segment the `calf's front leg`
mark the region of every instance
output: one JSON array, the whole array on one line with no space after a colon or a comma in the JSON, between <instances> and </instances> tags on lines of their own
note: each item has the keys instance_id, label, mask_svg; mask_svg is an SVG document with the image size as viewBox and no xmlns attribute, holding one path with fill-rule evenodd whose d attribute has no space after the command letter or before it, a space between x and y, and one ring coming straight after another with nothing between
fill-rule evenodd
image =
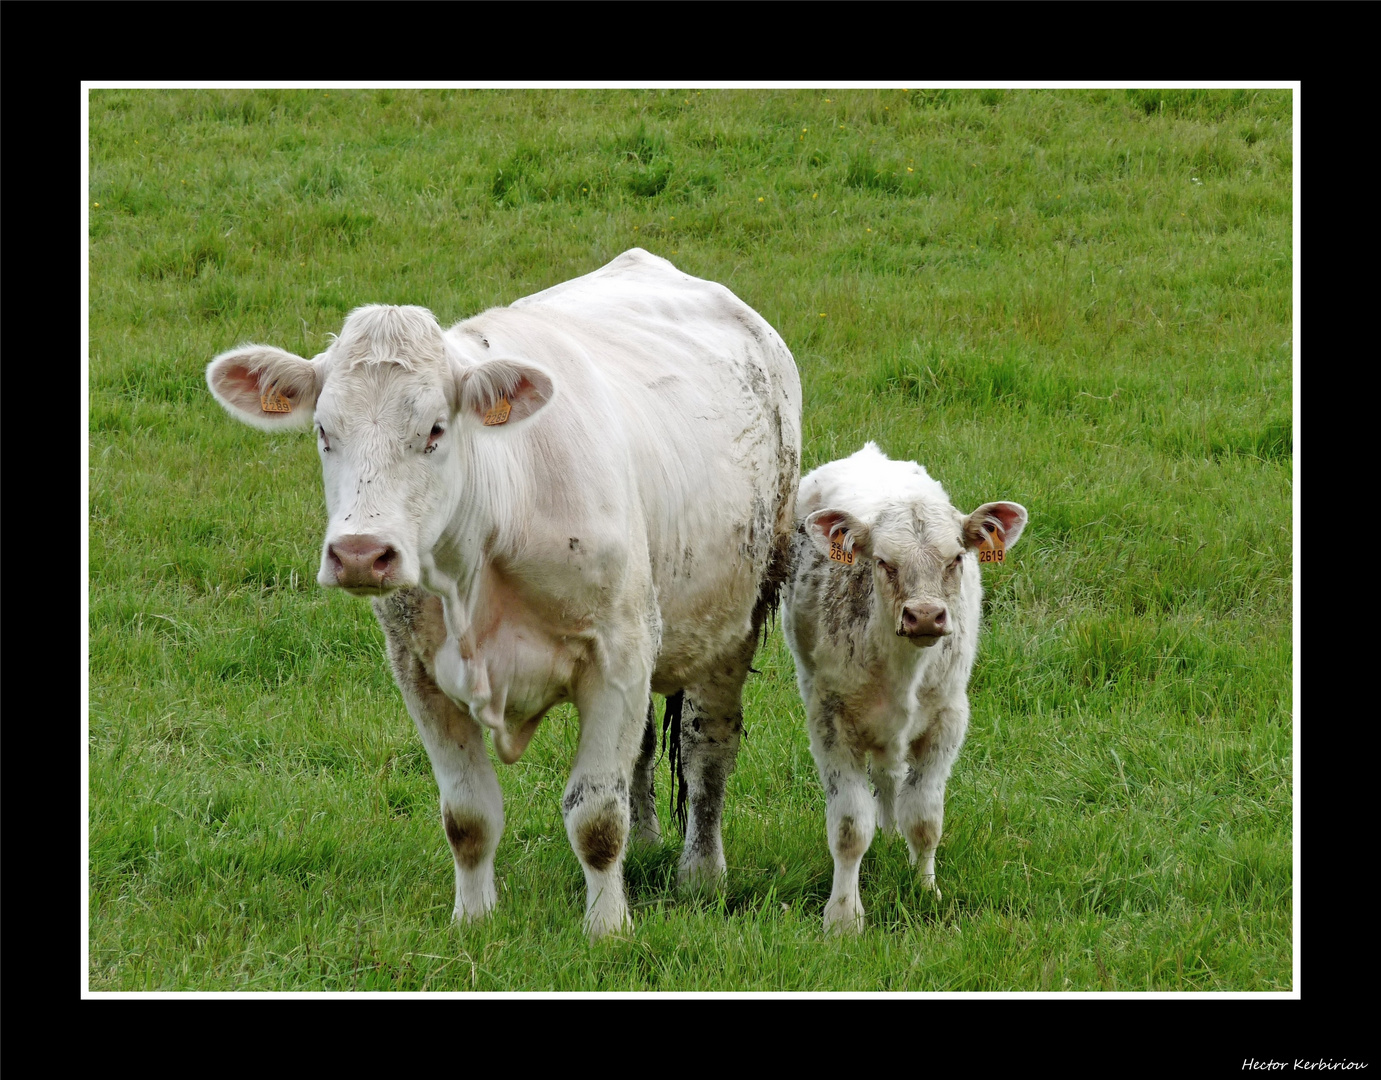
<instances>
[{"instance_id":1,"label":"calf's front leg","mask_svg":"<svg viewBox=\"0 0 1381 1080\"><path fill-rule=\"evenodd\" d=\"M966 732L969 714L966 696L938 708L923 733L908 744L906 755L908 771L897 792L896 805L897 827L907 841L911 861L919 870L922 885L941 895L935 881L935 855L943 827L945 787Z\"/></svg>"},{"instance_id":2,"label":"calf's front leg","mask_svg":"<svg viewBox=\"0 0 1381 1080\"><path fill-rule=\"evenodd\" d=\"M873 839L876 821L876 808L863 758L852 751L841 737L838 714L813 700L808 707L811 750L825 790L827 838L834 864L832 891L824 911L824 927L827 932L856 933L862 930L865 922L859 887L861 862Z\"/></svg>"}]
</instances>

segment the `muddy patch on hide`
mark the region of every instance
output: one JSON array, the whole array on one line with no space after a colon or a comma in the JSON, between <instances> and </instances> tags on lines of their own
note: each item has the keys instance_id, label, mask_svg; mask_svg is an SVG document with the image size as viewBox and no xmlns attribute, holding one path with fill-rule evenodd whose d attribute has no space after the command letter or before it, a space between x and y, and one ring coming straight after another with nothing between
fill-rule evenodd
<instances>
[{"instance_id":1,"label":"muddy patch on hide","mask_svg":"<svg viewBox=\"0 0 1381 1080\"><path fill-rule=\"evenodd\" d=\"M611 800L594 815L577 828L577 848L582 858L591 869L597 872L606 870L615 863L621 853L625 837L616 802Z\"/></svg>"},{"instance_id":2,"label":"muddy patch on hide","mask_svg":"<svg viewBox=\"0 0 1381 1080\"><path fill-rule=\"evenodd\" d=\"M692 849L697 856L712 851L722 816L725 796L726 778L718 767L711 766L704 769L701 776L702 783L698 798L694 800L693 812L695 817L696 833Z\"/></svg>"},{"instance_id":3,"label":"muddy patch on hide","mask_svg":"<svg viewBox=\"0 0 1381 1080\"><path fill-rule=\"evenodd\" d=\"M845 816L840 819L837 830L835 854L841 859L851 861L861 858L864 852L863 835L856 825L855 819L851 816Z\"/></svg>"},{"instance_id":4,"label":"muddy patch on hide","mask_svg":"<svg viewBox=\"0 0 1381 1080\"><path fill-rule=\"evenodd\" d=\"M907 835L917 850L923 853L932 851L937 847L940 837L939 829L931 822L921 821L908 826Z\"/></svg>"},{"instance_id":5,"label":"muddy patch on hide","mask_svg":"<svg viewBox=\"0 0 1381 1080\"><path fill-rule=\"evenodd\" d=\"M820 573L825 576L819 593L823 626L834 641L847 643L850 661L854 660L855 644L865 641L874 603L874 583L871 565L862 560L852 568L837 564L827 564L821 559Z\"/></svg>"},{"instance_id":6,"label":"muddy patch on hide","mask_svg":"<svg viewBox=\"0 0 1381 1080\"><path fill-rule=\"evenodd\" d=\"M841 722L844 712L844 706L842 700L834 694L823 694L819 701L819 712L811 718L818 740L825 751L832 751L838 743Z\"/></svg>"},{"instance_id":7,"label":"muddy patch on hide","mask_svg":"<svg viewBox=\"0 0 1381 1080\"><path fill-rule=\"evenodd\" d=\"M766 346L766 338L760 326L755 318L745 310L736 306L731 309L733 317L748 331L760 346Z\"/></svg>"},{"instance_id":8,"label":"muddy patch on hide","mask_svg":"<svg viewBox=\"0 0 1381 1080\"><path fill-rule=\"evenodd\" d=\"M373 610L391 645L397 643L422 658L429 659L445 640L446 632L440 599L419 588L404 588L372 601Z\"/></svg>"},{"instance_id":9,"label":"muddy patch on hide","mask_svg":"<svg viewBox=\"0 0 1381 1080\"><path fill-rule=\"evenodd\" d=\"M486 846L487 830L485 823L480 819L459 813L448 808L442 814L444 826L448 841L459 864L466 869L475 869L483 860Z\"/></svg>"}]
</instances>

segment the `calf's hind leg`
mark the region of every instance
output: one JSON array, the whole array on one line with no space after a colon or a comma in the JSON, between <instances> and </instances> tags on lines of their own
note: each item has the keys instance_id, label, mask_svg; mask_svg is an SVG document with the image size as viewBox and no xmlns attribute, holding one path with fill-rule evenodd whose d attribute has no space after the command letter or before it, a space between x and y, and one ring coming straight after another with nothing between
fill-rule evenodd
<instances>
[{"instance_id":1,"label":"calf's hind leg","mask_svg":"<svg viewBox=\"0 0 1381 1080\"><path fill-rule=\"evenodd\" d=\"M439 644L446 639L440 600L419 590L401 590L373 604L387 639L388 651L395 678L426 749L439 788L442 824L453 854L455 873L455 900L453 917L458 921L482 918L496 905L497 893L494 872L494 856L504 824L501 788L485 746L481 726L441 691L431 676L431 661Z\"/></svg>"}]
</instances>

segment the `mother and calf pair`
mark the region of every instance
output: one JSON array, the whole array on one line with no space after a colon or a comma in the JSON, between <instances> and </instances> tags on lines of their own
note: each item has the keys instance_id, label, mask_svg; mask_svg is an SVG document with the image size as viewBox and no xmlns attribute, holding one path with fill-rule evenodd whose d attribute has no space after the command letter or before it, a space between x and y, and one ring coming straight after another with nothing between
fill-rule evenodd
<instances>
[{"instance_id":1,"label":"mother and calf pair","mask_svg":"<svg viewBox=\"0 0 1381 1080\"><path fill-rule=\"evenodd\" d=\"M827 831L836 872L824 924L849 931L863 925L857 872L876 828L898 828L932 888L946 781L968 726L967 686L980 622L979 558L995 559L1021 535L1027 512L1014 502L991 502L964 516L918 464L889 460L872 444L799 480L801 389L792 354L772 327L724 286L684 274L667 261L635 248L594 272L443 329L422 307L366 306L352 312L326 351L309 360L271 346L247 345L215 357L206 374L213 394L236 418L268 431L315 423L329 518L317 581L373 600L396 679L439 783L442 823L455 859L456 919L483 917L497 902L493 858L504 824L501 790L483 738L486 728L502 762L518 760L548 709L571 700L580 714L579 744L562 803L563 820L588 884L586 927L593 938L630 926L622 871L629 840L660 841L652 784L655 747L650 694L681 695L679 763L689 809L678 881L688 891L715 887L726 873L720 819L743 728L741 692L765 620L780 601L827 803Z\"/></svg>"}]
</instances>

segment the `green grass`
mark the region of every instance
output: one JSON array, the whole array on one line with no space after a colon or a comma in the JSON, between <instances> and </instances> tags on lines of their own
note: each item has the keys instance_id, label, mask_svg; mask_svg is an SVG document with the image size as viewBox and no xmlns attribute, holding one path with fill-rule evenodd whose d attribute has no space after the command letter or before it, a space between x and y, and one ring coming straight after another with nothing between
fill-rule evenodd
<instances>
[{"instance_id":1,"label":"green grass","mask_svg":"<svg viewBox=\"0 0 1381 1080\"><path fill-rule=\"evenodd\" d=\"M1289 91L896 91L93 91L90 95L90 985L93 989L768 990L1289 990L1292 986L1292 103ZM446 323L590 271L635 244L732 288L780 330L802 372L806 469L876 440L890 455L922 461L962 509L999 497L1024 503L1032 522L1008 563L986 572L986 630L972 686L973 725L949 786L937 901L916 886L900 837L878 838L863 865L869 930L855 941L825 940L820 923L831 874L822 806L789 656L774 629L747 690L748 733L726 808L727 893L715 903L680 902L670 884L679 850L658 771L667 846L629 857L634 935L591 947L579 926L585 889L558 812L577 729L569 709L552 714L521 763L499 769L506 799L499 909L484 925L451 927L452 868L428 763L388 672L368 605L314 586L324 502L310 434L270 436L237 425L209 397L202 374L211 355L252 339L314 356L354 305L424 303Z\"/></svg>"}]
</instances>

